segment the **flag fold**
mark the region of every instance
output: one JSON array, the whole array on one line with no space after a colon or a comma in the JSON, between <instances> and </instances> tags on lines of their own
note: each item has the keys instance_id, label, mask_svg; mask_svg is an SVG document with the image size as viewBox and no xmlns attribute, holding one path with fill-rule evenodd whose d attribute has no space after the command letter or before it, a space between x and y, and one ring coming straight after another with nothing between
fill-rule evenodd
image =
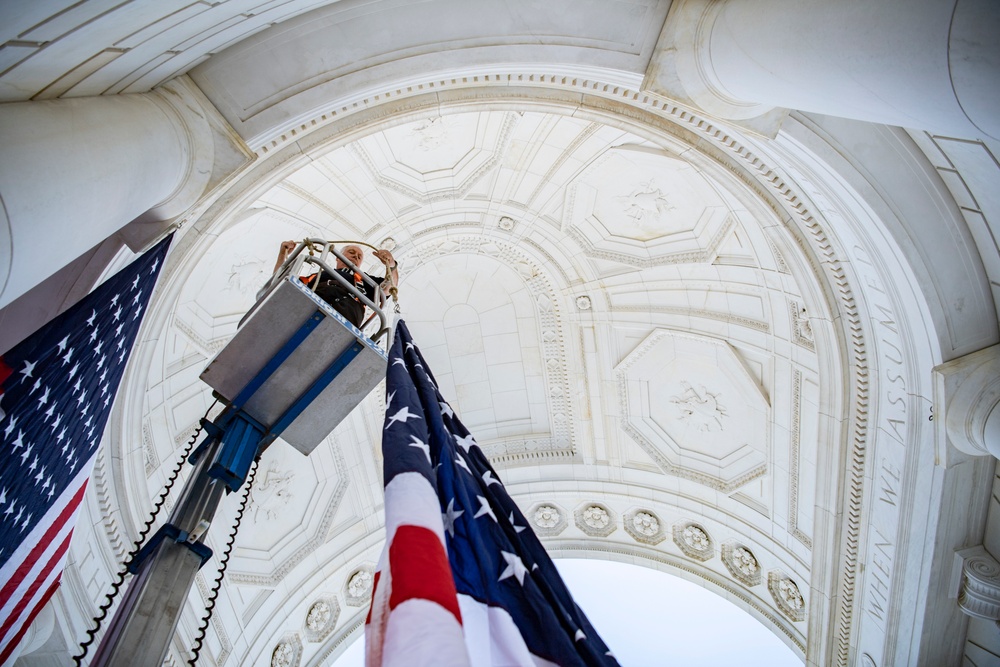
<instances>
[{"instance_id":1,"label":"flag fold","mask_svg":"<svg viewBox=\"0 0 1000 667\"><path fill-rule=\"evenodd\" d=\"M547 553L475 440L440 393L432 373L415 344L403 320L399 321L391 350L386 386L387 402L383 439L386 533L386 548L377 572L370 613L366 625L366 664L370 667L470 665L475 666L617 666L617 661L573 600Z\"/></svg>"},{"instance_id":2,"label":"flag fold","mask_svg":"<svg viewBox=\"0 0 1000 667\"><path fill-rule=\"evenodd\" d=\"M0 358L0 664L8 664L31 622L58 587L77 513L118 387L171 240L169 236Z\"/></svg>"}]
</instances>

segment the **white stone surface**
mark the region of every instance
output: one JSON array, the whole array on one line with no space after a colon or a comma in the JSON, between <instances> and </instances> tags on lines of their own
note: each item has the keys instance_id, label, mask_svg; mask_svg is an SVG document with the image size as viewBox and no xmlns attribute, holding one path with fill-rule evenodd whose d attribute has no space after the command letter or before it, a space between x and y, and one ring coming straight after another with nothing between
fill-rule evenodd
<instances>
[{"instance_id":1,"label":"white stone surface","mask_svg":"<svg viewBox=\"0 0 1000 667\"><path fill-rule=\"evenodd\" d=\"M946 664L997 649L980 626L970 626L946 591L955 549L977 542L991 492L992 461L969 459L935 438L929 378L934 365L996 343L995 155L997 146L797 113L769 118L754 135L638 89L668 8L663 2L605 6L520 14L493 6L497 21L471 20L480 4L430 3L391 15L380 2L367 17L341 2L289 21L304 3L141 3L95 13L96 5L32 5L9 21L0 92L12 99L145 89L217 51L193 76L261 158L185 220L110 426L60 594L69 638L77 637L210 398L195 378L214 350L224 344L270 266L280 240L315 235L377 243L391 236L402 267L401 307L439 381L523 507L553 506L563 514L545 538L552 551L632 561L692 578L750 612L812 664L847 664L854 654L873 664ZM277 445L267 454L208 635L217 664L329 664L364 617L364 596L353 578L379 560L382 521L379 440L383 391L377 390L308 460ZM309 610L324 595L342 611L319 642L305 634ZM745 546L774 586L747 584L725 545ZM189 645L207 594L204 581L192 593L175 645ZM397 32L396 51L376 53L367 33L372 23ZM711 547L693 551L682 530L696 523ZM681 345L643 350L644 341L664 330ZM622 399L620 369L625 369L641 400ZM220 528L235 515L235 496L220 511ZM638 421L646 431L642 444L626 430ZM260 28L264 31L226 51L223 46ZM209 539L218 554L226 538L221 529Z\"/></svg>"}]
</instances>

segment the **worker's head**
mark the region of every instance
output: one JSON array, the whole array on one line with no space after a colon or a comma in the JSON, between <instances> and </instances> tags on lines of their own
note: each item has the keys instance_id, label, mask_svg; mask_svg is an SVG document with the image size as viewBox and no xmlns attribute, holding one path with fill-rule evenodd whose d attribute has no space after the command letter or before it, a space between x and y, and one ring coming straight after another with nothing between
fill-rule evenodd
<instances>
[{"instance_id":1,"label":"worker's head","mask_svg":"<svg viewBox=\"0 0 1000 667\"><path fill-rule=\"evenodd\" d=\"M354 245L347 245L342 248L340 252L350 261L356 266L360 267L364 257L364 252L361 247ZM338 258L336 268L347 268L347 265Z\"/></svg>"}]
</instances>

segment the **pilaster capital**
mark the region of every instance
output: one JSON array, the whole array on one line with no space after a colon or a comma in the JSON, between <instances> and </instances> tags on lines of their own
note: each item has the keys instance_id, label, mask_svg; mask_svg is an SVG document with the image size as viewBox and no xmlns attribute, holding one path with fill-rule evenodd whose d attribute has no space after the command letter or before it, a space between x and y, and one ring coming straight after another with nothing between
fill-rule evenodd
<instances>
[{"instance_id":1,"label":"pilaster capital","mask_svg":"<svg viewBox=\"0 0 1000 667\"><path fill-rule=\"evenodd\" d=\"M958 604L962 611L968 615L996 621L1000 619L1000 563L982 546L982 545L955 552L956 558L961 560L961 578L958 593Z\"/></svg>"},{"instance_id":2,"label":"pilaster capital","mask_svg":"<svg viewBox=\"0 0 1000 667\"><path fill-rule=\"evenodd\" d=\"M933 369L934 381L934 413L939 439L946 438L955 448L969 455L978 456L991 455L1000 459L1000 344L979 351L942 364Z\"/></svg>"},{"instance_id":3,"label":"pilaster capital","mask_svg":"<svg viewBox=\"0 0 1000 667\"><path fill-rule=\"evenodd\" d=\"M750 100L739 99L728 91L717 74L713 62L712 49L717 47L712 40L713 27L724 3L717 0L674 0L668 14L643 81L642 89L657 94L714 117L729 121L759 134L774 138L789 110Z\"/></svg>"},{"instance_id":4,"label":"pilaster capital","mask_svg":"<svg viewBox=\"0 0 1000 667\"><path fill-rule=\"evenodd\" d=\"M184 176L171 194L144 214L141 219L146 221L171 219L185 211L205 192L215 160L212 131L208 118L210 111L206 106L211 106L189 78L184 76L170 81L155 90L144 95L171 119L171 124L178 135L178 139L185 148L187 159Z\"/></svg>"}]
</instances>

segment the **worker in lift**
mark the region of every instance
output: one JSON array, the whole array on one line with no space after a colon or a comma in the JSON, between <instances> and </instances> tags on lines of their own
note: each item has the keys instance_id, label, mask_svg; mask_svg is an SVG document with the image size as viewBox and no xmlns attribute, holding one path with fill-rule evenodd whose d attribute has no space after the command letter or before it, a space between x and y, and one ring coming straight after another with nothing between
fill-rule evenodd
<instances>
[{"instance_id":1,"label":"worker in lift","mask_svg":"<svg viewBox=\"0 0 1000 667\"><path fill-rule=\"evenodd\" d=\"M316 295L326 302L355 326L360 327L364 319L365 305L324 270L315 289ZM374 289L363 280L361 274L355 272L337 257L335 270L370 300L375 301ZM373 256L380 260L389 270L391 286L398 285L397 264L390 251L383 249L373 251ZM360 267L364 257L364 251L358 245L347 245L340 252L356 266ZM298 245L298 241L285 241L280 246L274 270L276 271ZM389 285L383 285L384 277L367 274L370 279L385 290ZM316 274L312 276L302 277L303 281L311 285Z\"/></svg>"}]
</instances>

